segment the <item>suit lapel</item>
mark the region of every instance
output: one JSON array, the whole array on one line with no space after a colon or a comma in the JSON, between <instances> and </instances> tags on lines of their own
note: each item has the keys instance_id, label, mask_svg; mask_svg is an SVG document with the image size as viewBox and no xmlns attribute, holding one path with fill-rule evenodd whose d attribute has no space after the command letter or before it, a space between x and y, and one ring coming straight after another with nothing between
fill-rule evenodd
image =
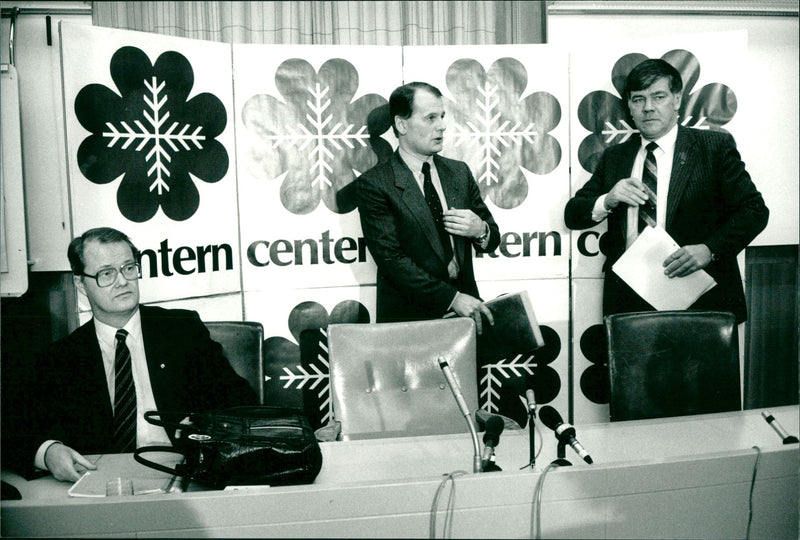
<instances>
[{"instance_id":1,"label":"suit lapel","mask_svg":"<svg viewBox=\"0 0 800 540\"><path fill-rule=\"evenodd\" d=\"M399 152L395 152L392 162L392 168L394 176L395 186L402 191L401 199L414 217L428 241L441 260L447 262L439 240L435 224L422 192L412 172L399 155Z\"/></svg>"},{"instance_id":2,"label":"suit lapel","mask_svg":"<svg viewBox=\"0 0 800 540\"><path fill-rule=\"evenodd\" d=\"M445 197L448 208L455 209L465 207L462 197L461 183L458 180L452 170L438 155L434 155L433 160ZM455 250L455 259L462 265L465 257L465 248L466 242L459 241L461 237L453 236L453 243Z\"/></svg>"},{"instance_id":3,"label":"suit lapel","mask_svg":"<svg viewBox=\"0 0 800 540\"><path fill-rule=\"evenodd\" d=\"M109 394L106 373L93 319L89 323L85 324L77 331L81 333L76 341L75 349L81 355L80 357L85 364L84 366L77 365L73 368L78 372L88 373L86 393L98 396L98 405L105 420L110 426L113 419L113 412Z\"/></svg>"},{"instance_id":4,"label":"suit lapel","mask_svg":"<svg viewBox=\"0 0 800 540\"><path fill-rule=\"evenodd\" d=\"M675 146L668 193L665 225L665 229L669 230L676 210L683 193L688 183L692 176L693 168L691 164L696 162L694 138L693 138L690 131L686 128L679 126Z\"/></svg>"}]
</instances>

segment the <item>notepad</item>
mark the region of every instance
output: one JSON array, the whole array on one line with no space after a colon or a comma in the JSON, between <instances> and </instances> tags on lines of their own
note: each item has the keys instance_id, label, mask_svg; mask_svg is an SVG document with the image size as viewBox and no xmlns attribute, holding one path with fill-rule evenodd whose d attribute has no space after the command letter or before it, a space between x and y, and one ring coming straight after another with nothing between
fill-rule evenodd
<instances>
[{"instance_id":1,"label":"notepad","mask_svg":"<svg viewBox=\"0 0 800 540\"><path fill-rule=\"evenodd\" d=\"M68 492L69 496L75 497L101 498L106 496L106 485L108 481L118 478L132 479L134 495L140 495L169 492L178 487L179 482L176 482L174 476L142 465L134 460L132 454L103 454L105 455L88 457L97 466L97 470L86 471L71 487ZM151 459L172 468L183 459L179 454L165 453L154 454Z\"/></svg>"},{"instance_id":2,"label":"notepad","mask_svg":"<svg viewBox=\"0 0 800 540\"><path fill-rule=\"evenodd\" d=\"M664 274L663 261L680 247L662 227L646 227L616 263L612 266L612 270L645 300L657 310L680 310L687 309L702 295L716 285L715 281L705 270L699 270L687 276L670 278Z\"/></svg>"}]
</instances>

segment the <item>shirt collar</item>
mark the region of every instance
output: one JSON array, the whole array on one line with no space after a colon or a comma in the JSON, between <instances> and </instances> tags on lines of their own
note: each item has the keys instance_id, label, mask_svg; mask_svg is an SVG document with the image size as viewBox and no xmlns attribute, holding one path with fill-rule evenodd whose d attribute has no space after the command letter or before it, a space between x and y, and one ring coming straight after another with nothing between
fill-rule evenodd
<instances>
[{"instance_id":1,"label":"shirt collar","mask_svg":"<svg viewBox=\"0 0 800 540\"><path fill-rule=\"evenodd\" d=\"M655 142L662 151L666 152L674 148L676 142L678 130L678 124L676 123L667 133L660 138L652 141L641 137L641 143L642 149L651 142Z\"/></svg>"},{"instance_id":2,"label":"shirt collar","mask_svg":"<svg viewBox=\"0 0 800 540\"><path fill-rule=\"evenodd\" d=\"M113 348L116 348L116 333L119 329L104 323L95 318L94 321L96 334L101 345ZM142 332L141 327L141 320L140 311L138 308L128 321L123 327L129 334L127 339L140 340Z\"/></svg>"},{"instance_id":3,"label":"shirt collar","mask_svg":"<svg viewBox=\"0 0 800 540\"><path fill-rule=\"evenodd\" d=\"M433 167L433 156L422 156L408 151L401 148L399 148L399 153L402 159L409 168L414 174L415 176L421 173L423 163L428 162Z\"/></svg>"}]
</instances>

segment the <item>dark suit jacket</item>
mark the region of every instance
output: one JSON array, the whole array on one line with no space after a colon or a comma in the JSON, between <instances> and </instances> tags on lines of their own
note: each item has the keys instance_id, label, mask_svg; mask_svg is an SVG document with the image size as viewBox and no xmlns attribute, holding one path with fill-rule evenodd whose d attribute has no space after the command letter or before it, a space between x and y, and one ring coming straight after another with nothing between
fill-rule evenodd
<instances>
[{"instance_id":1,"label":"dark suit jacket","mask_svg":"<svg viewBox=\"0 0 800 540\"><path fill-rule=\"evenodd\" d=\"M729 311L734 313L738 322L743 322L747 316L743 289L736 257L766 226L769 213L760 194L744 167L732 136L728 133L692 129L679 126L675 149L667 202L666 231L679 245L706 244L718 259L704 269L717 281L717 285L701 297L690 308ZM566 205L564 216L567 227L574 229L588 228L597 224L590 217L596 199L607 192L621 179L629 177L641 142L637 135L625 143L606 149L593 175ZM604 314L652 309L611 271L611 267L625 250L626 205L621 205L608 215L608 232L601 242L601 250L605 253Z\"/></svg>"},{"instance_id":2,"label":"dark suit jacket","mask_svg":"<svg viewBox=\"0 0 800 540\"><path fill-rule=\"evenodd\" d=\"M92 319L65 338L51 345L37 361L36 372L37 381L32 397L32 416L33 430L21 442L17 460L7 454L16 450L4 446L4 466L8 465L27 475L33 472L33 461L36 450L45 440L55 439L83 454L112 453L113 415L101 353ZM199 412L239 405L257 405L257 398L248 383L234 372L224 355L220 344L211 339L208 331L195 311L140 306L142 331L149 374L158 411Z\"/></svg>"},{"instance_id":3,"label":"dark suit jacket","mask_svg":"<svg viewBox=\"0 0 800 540\"><path fill-rule=\"evenodd\" d=\"M360 220L367 245L378 267L377 280L377 322L442 318L457 291L479 297L473 269L472 248L480 249L469 238L454 236L454 253L461 272L456 281L448 277L447 265L435 225L422 193L412 173L396 151L390 159L375 166L357 180ZM440 179L448 207L452 209L471 209L490 226L490 238L485 251L493 251L500 242L499 230L466 163L434 155L433 161Z\"/></svg>"}]
</instances>

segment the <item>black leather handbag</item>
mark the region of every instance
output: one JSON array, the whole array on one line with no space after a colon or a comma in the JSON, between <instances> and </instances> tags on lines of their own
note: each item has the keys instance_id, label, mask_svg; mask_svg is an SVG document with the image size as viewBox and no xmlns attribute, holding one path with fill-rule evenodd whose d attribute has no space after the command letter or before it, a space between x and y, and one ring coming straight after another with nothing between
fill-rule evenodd
<instances>
[{"instance_id":1,"label":"black leather handbag","mask_svg":"<svg viewBox=\"0 0 800 540\"><path fill-rule=\"evenodd\" d=\"M134 453L134 459L143 465L196 482L211 489L222 489L229 485L291 485L312 483L322 468L322 456L320 447L307 417L299 409L264 406L242 406L209 413L163 414L157 411L146 411L145 418L149 423L175 431L174 446L152 446L137 448ZM145 459L141 455L150 452L170 452L182 454L185 460L173 468ZM162 416L189 419L182 422L165 421Z\"/></svg>"}]
</instances>

